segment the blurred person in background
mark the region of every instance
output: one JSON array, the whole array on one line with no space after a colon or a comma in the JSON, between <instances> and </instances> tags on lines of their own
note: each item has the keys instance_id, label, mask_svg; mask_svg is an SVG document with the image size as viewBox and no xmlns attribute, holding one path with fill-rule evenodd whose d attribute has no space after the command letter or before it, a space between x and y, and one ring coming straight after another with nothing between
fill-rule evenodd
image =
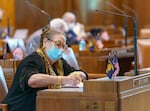
<instances>
[{"instance_id":1,"label":"blurred person in background","mask_svg":"<svg viewBox=\"0 0 150 111\"><path fill-rule=\"evenodd\" d=\"M65 12L62 17L63 20L67 23L68 27L68 31L66 32L67 36L67 43L70 47L72 44L79 44L79 43L82 39L86 39L87 36L84 28L84 25L79 23L76 19L77 19L75 14L72 12Z\"/></svg>"},{"instance_id":2,"label":"blurred person in background","mask_svg":"<svg viewBox=\"0 0 150 111\"><path fill-rule=\"evenodd\" d=\"M110 39L109 35L106 29L97 28L93 28L90 30L90 34L91 36L89 38L88 42L88 46L90 51L94 51L96 49L94 48L99 49L105 48L104 47L103 41L109 41Z\"/></svg>"},{"instance_id":3,"label":"blurred person in background","mask_svg":"<svg viewBox=\"0 0 150 111\"><path fill-rule=\"evenodd\" d=\"M40 36L42 32L42 29L38 29L38 30L31 34L28 39L26 43L26 56L30 54L36 50L36 48L38 48L40 44L40 37L42 36ZM51 20L49 24L50 24L50 27L61 31L63 32L67 30L67 24L60 18L55 18Z\"/></svg>"},{"instance_id":4,"label":"blurred person in background","mask_svg":"<svg viewBox=\"0 0 150 111\"><path fill-rule=\"evenodd\" d=\"M79 69L78 61L77 60L73 50L71 47L67 47L63 54L62 53L62 57L68 62L68 64L76 69ZM51 20L50 24L51 28L56 29L54 30L58 30L64 33L65 34L65 38L66 37L66 33L65 32L69 31L68 30L68 28L67 24L63 19L59 18L53 18L55 19Z\"/></svg>"}]
</instances>

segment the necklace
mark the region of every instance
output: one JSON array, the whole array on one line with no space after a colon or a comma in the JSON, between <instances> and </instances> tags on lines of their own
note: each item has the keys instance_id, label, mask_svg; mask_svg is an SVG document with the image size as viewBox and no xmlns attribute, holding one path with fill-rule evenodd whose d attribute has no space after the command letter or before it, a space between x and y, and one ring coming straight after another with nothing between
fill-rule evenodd
<instances>
[{"instance_id":1,"label":"necklace","mask_svg":"<svg viewBox=\"0 0 150 111\"><path fill-rule=\"evenodd\" d=\"M56 75L51 66L48 59L45 54L43 50L41 48L37 48L36 51L44 60L45 65L46 69L46 73L50 75L56 76Z\"/></svg>"},{"instance_id":2,"label":"necklace","mask_svg":"<svg viewBox=\"0 0 150 111\"><path fill-rule=\"evenodd\" d=\"M46 69L46 73L50 75L56 76L56 74L53 70L49 62L47 57L46 56L44 52L41 48L37 48L36 51L44 60L45 65ZM48 87L48 89L57 89L61 88L61 84L50 84Z\"/></svg>"}]
</instances>

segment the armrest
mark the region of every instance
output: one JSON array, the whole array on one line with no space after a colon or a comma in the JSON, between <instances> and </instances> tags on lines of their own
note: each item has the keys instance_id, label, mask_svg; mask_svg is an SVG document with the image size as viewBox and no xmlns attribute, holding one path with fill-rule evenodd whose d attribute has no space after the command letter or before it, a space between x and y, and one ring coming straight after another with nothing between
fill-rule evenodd
<instances>
[{"instance_id":1,"label":"armrest","mask_svg":"<svg viewBox=\"0 0 150 111\"><path fill-rule=\"evenodd\" d=\"M4 104L0 103L0 111L2 110L3 111L8 111L8 104Z\"/></svg>"}]
</instances>

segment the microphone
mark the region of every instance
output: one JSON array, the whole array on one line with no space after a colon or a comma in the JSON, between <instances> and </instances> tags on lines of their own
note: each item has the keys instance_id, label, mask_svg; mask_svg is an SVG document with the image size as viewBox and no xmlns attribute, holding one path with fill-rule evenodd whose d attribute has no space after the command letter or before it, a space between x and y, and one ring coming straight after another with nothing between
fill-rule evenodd
<instances>
[{"instance_id":1,"label":"microphone","mask_svg":"<svg viewBox=\"0 0 150 111\"><path fill-rule=\"evenodd\" d=\"M115 6L115 5L108 1L107 4L118 11L123 14L126 14L126 12Z\"/></svg>"},{"instance_id":2,"label":"microphone","mask_svg":"<svg viewBox=\"0 0 150 111\"><path fill-rule=\"evenodd\" d=\"M47 16L48 16L48 22L50 28L50 19L51 19L49 14L45 11L41 9L32 3L28 0L25 0L26 5L27 4L33 8L37 10L41 13Z\"/></svg>"},{"instance_id":3,"label":"microphone","mask_svg":"<svg viewBox=\"0 0 150 111\"><path fill-rule=\"evenodd\" d=\"M126 9L133 13L137 22L137 29L138 27L138 15L136 11L125 4L121 5Z\"/></svg>"},{"instance_id":4,"label":"microphone","mask_svg":"<svg viewBox=\"0 0 150 111\"><path fill-rule=\"evenodd\" d=\"M134 32L134 63L135 61L134 70L134 76L138 75L137 68L137 22L135 17L125 14L115 13L116 12L107 11L99 9L95 11L100 12L104 14L109 14L119 16L126 17L131 19L135 22L133 24L134 28L133 26Z\"/></svg>"},{"instance_id":5,"label":"microphone","mask_svg":"<svg viewBox=\"0 0 150 111\"><path fill-rule=\"evenodd\" d=\"M125 4L121 5L126 9L133 13L136 19L138 18L138 15L136 11Z\"/></svg>"},{"instance_id":6,"label":"microphone","mask_svg":"<svg viewBox=\"0 0 150 111\"><path fill-rule=\"evenodd\" d=\"M124 17L124 28L125 32L124 37L124 44L126 48L127 46L127 35L128 21L128 17ZM123 14L126 14L126 12L117 7L113 4L111 2L107 2L107 4L116 10Z\"/></svg>"},{"instance_id":7,"label":"microphone","mask_svg":"<svg viewBox=\"0 0 150 111\"><path fill-rule=\"evenodd\" d=\"M8 37L10 37L10 20L8 15L7 20L7 31L8 35L7 33Z\"/></svg>"}]
</instances>

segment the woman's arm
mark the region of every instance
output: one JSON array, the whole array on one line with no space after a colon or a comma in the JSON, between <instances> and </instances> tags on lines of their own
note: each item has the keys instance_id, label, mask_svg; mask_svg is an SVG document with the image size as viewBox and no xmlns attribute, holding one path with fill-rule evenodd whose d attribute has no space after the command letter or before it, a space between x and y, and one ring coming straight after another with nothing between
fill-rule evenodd
<instances>
[{"instance_id":1,"label":"woman's arm","mask_svg":"<svg viewBox=\"0 0 150 111\"><path fill-rule=\"evenodd\" d=\"M28 81L28 85L33 88L36 88L47 87L52 84L60 84L60 85L64 84L77 85L79 82L80 84L81 77L75 75L61 76L53 76L44 74L40 74L40 73L38 74L34 74L30 77Z\"/></svg>"}]
</instances>

